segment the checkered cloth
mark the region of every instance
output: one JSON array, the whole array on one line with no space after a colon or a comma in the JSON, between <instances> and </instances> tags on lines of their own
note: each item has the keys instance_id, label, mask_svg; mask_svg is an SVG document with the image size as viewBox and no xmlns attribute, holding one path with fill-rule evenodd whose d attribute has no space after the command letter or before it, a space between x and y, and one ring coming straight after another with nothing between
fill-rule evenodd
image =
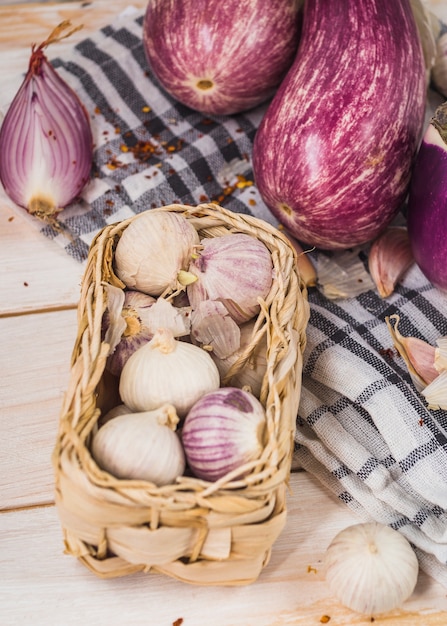
<instances>
[{"instance_id":1,"label":"checkered cloth","mask_svg":"<svg viewBox=\"0 0 447 626\"><path fill-rule=\"evenodd\" d=\"M391 525L407 537L414 546L423 569L447 587L447 414L442 411L430 411L413 386L402 359L392 349L392 342L384 318L398 312L401 319L399 328L403 335L415 335L435 345L436 338L447 334L447 298L430 284L414 266L392 296L383 301L373 289L346 300L328 300L318 289L310 290L311 315L305 359L302 397L297 424L294 466L308 470L359 515L359 519L375 520ZM194 204L217 199L226 207L240 213L249 213L276 224L254 187L243 182L252 180L251 151L254 136L267 104L245 114L228 117L204 116L176 102L159 87L147 64L142 44L142 13L137 13L119 20L78 44L69 55L52 60L62 77L76 89L90 114L95 141L94 175L82 195L81 201L64 210L60 218L72 236L71 240L47 227L43 229L44 234L57 240L71 256L84 263L91 240L102 227L152 207L179 202Z\"/></svg>"}]
</instances>

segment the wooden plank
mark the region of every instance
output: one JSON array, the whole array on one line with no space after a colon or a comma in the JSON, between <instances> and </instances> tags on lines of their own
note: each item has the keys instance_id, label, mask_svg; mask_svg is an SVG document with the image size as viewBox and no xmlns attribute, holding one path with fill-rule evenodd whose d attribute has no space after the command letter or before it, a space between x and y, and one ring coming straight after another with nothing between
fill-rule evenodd
<instances>
[{"instance_id":1,"label":"wooden plank","mask_svg":"<svg viewBox=\"0 0 447 626\"><path fill-rule=\"evenodd\" d=\"M139 574L119 579L103 580L97 578L72 557L64 555L60 527L54 507L33 509L0 515L0 534L2 541L0 560L0 600L2 624L45 626L89 624L170 626L181 623L185 626L305 626L322 623L324 614L330 617L330 624L371 626L371 618L358 615L342 607L330 594L324 579L321 563L327 545L339 530L357 521L349 511L325 491L306 473L292 476L292 494L289 498L289 515L286 527L273 549L271 560L256 583L243 587L195 587L157 574ZM399 612L395 611L382 618L376 616L374 623L390 626L444 626L447 622L447 602L439 586L421 574L416 591Z\"/></svg>"},{"instance_id":2,"label":"wooden plank","mask_svg":"<svg viewBox=\"0 0 447 626\"><path fill-rule=\"evenodd\" d=\"M80 287L84 266L70 257L58 244L46 238L20 214L20 209L11 206L11 202L5 198L4 192L0 188L0 272L2 278L0 282L0 316L15 314L44 309L75 307L79 299Z\"/></svg>"},{"instance_id":3,"label":"wooden plank","mask_svg":"<svg viewBox=\"0 0 447 626\"><path fill-rule=\"evenodd\" d=\"M0 509L32 505L53 500L53 475L51 463L51 456L55 442L60 409L64 392L67 388L70 358L76 335L76 310L31 315L0 319L0 333L2 337L2 347L0 357L0 429L2 436L0 440L0 490L1 494Z\"/></svg>"}]
</instances>

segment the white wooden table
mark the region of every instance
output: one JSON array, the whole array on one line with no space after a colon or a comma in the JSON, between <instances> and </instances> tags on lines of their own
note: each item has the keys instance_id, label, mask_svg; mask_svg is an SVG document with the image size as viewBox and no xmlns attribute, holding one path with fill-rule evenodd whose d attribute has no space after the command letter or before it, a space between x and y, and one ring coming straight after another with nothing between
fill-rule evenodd
<instances>
[{"instance_id":1,"label":"white wooden table","mask_svg":"<svg viewBox=\"0 0 447 626\"><path fill-rule=\"evenodd\" d=\"M76 333L76 309L83 268L56 245L39 234L0 189L0 429L0 625L5 626L121 625L178 626L286 626L321 624L330 616L330 625L371 624L371 620L344 609L330 594L321 571L321 561L326 547L337 531L359 520L310 476L303 472L292 474L287 527L274 547L271 561L255 584L242 588L196 587L153 574L106 580L98 579L72 557L63 554L62 536L54 504L51 460L62 397L67 384L70 356ZM0 5L0 105L9 102L17 89L27 65L31 43L42 41L54 25L65 18L86 26L59 50L107 23L130 3L125 0L94 0L90 2ZM446 590L422 573L415 592L400 610L375 620L375 624L398 625L447 626L447 605ZM430 2L435 13L447 20L447 3ZM136 0L131 4L143 8L146 0Z\"/></svg>"}]
</instances>

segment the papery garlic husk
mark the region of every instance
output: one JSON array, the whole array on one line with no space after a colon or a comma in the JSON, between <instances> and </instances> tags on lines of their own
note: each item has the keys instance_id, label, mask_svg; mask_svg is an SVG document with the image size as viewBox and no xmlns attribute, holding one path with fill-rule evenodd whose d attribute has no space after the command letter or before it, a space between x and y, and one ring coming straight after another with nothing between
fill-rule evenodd
<instances>
[{"instance_id":1,"label":"papery garlic husk","mask_svg":"<svg viewBox=\"0 0 447 626\"><path fill-rule=\"evenodd\" d=\"M161 328L154 335L151 341L139 348L128 360L122 370L119 389L123 403L134 411L145 411L152 410L166 403L174 405L179 416L184 416L198 399L208 392L217 389L220 384L219 372L209 353L197 346L175 339L171 330Z\"/></svg>"},{"instance_id":2,"label":"papery garlic husk","mask_svg":"<svg viewBox=\"0 0 447 626\"><path fill-rule=\"evenodd\" d=\"M199 236L194 228L182 214L154 209L142 213L132 220L123 232L117 244L115 252L115 270L117 275L125 284L128 288L138 290L153 296L158 296L166 292L174 291L197 279L191 275L187 271L194 248L199 242Z\"/></svg>"},{"instance_id":3,"label":"papery garlic husk","mask_svg":"<svg viewBox=\"0 0 447 626\"><path fill-rule=\"evenodd\" d=\"M158 486L170 484L183 474L185 467L185 458L181 442L175 430L179 419L172 405L164 405L156 410L147 412L121 414L108 421L105 425L101 427L93 437L91 447L92 455L99 467L117 478L149 481Z\"/></svg>"},{"instance_id":4,"label":"papery garlic husk","mask_svg":"<svg viewBox=\"0 0 447 626\"><path fill-rule=\"evenodd\" d=\"M447 98L447 32L444 32L438 39L436 43L436 52L434 64L431 73L433 83L436 88L443 96Z\"/></svg>"},{"instance_id":5,"label":"papery garlic husk","mask_svg":"<svg viewBox=\"0 0 447 626\"><path fill-rule=\"evenodd\" d=\"M379 295L383 298L390 296L394 291L396 285L406 272L415 262L413 255L407 230L405 227L393 226L384 231L373 243L370 250L368 260L368 265L370 273L378 291Z\"/></svg>"},{"instance_id":6,"label":"papery garlic husk","mask_svg":"<svg viewBox=\"0 0 447 626\"><path fill-rule=\"evenodd\" d=\"M437 409L447 410L447 370L443 370L434 380L421 391L427 402L429 409L439 410Z\"/></svg>"},{"instance_id":7,"label":"papery garlic husk","mask_svg":"<svg viewBox=\"0 0 447 626\"><path fill-rule=\"evenodd\" d=\"M416 25L419 35L424 56L424 61L426 70L427 86L429 86L431 77L431 73L435 63L436 57L436 41L440 32L440 21L424 4L421 0L410 0L410 3Z\"/></svg>"},{"instance_id":8,"label":"papery garlic husk","mask_svg":"<svg viewBox=\"0 0 447 626\"><path fill-rule=\"evenodd\" d=\"M239 349L241 333L240 328L230 316L228 311L223 303L219 301L209 300L200 301L198 308L193 311L191 317L191 335L192 341L200 345L218 358L224 359Z\"/></svg>"},{"instance_id":9,"label":"papery garlic husk","mask_svg":"<svg viewBox=\"0 0 447 626\"><path fill-rule=\"evenodd\" d=\"M435 360L435 347L420 339L415 337L404 337L398 330L398 325L400 317L396 314L384 318L392 338L395 347L404 360L413 383L417 390L420 392L440 374L436 369L434 364ZM393 327L391 320L396 320Z\"/></svg>"},{"instance_id":10,"label":"papery garlic husk","mask_svg":"<svg viewBox=\"0 0 447 626\"><path fill-rule=\"evenodd\" d=\"M76 198L89 180L93 153L93 141L88 113L76 93L59 75L44 54L44 48L71 35L77 28L63 34L72 25L66 21L55 28L48 38L37 47L33 46L28 71L4 118L0 133L0 179L8 196L18 205L24 208L33 216L48 223L59 231L63 228L57 220L58 213Z\"/></svg>"},{"instance_id":11,"label":"papery garlic husk","mask_svg":"<svg viewBox=\"0 0 447 626\"><path fill-rule=\"evenodd\" d=\"M118 288L114 287L123 293L123 299L121 308L119 299L108 301L108 308L104 314L103 325L106 330L104 341L110 345L110 353L107 359L106 366L109 371L116 376L120 375L124 364L135 351L151 339L154 333L153 329L148 326L145 320L145 313L153 306L156 301L153 297L135 290L123 291Z\"/></svg>"},{"instance_id":12,"label":"papery garlic husk","mask_svg":"<svg viewBox=\"0 0 447 626\"><path fill-rule=\"evenodd\" d=\"M240 345L238 349L226 358L220 358L212 351L211 355L218 368L221 378L221 384L225 386L231 386L241 388L248 388L255 397L260 397L263 380L267 367L267 336L265 332L259 331L256 327L256 320L251 320L240 326Z\"/></svg>"},{"instance_id":13,"label":"papery garlic husk","mask_svg":"<svg viewBox=\"0 0 447 626\"><path fill-rule=\"evenodd\" d=\"M201 239L201 249L198 249L189 267L189 272L197 277L197 281L187 286L187 294L193 309L197 309L201 300L217 300L224 303L229 313L236 323L240 324L254 317L260 310L258 300L266 298L270 290L273 279L273 267L270 253L264 243L252 236L242 233L235 233L217 237Z\"/></svg>"},{"instance_id":14,"label":"papery garlic husk","mask_svg":"<svg viewBox=\"0 0 447 626\"><path fill-rule=\"evenodd\" d=\"M111 347L106 366L109 371L116 376L120 375L125 364L129 357L144 344L151 340L158 328L162 326L172 331L174 337L182 337L189 334L191 325L191 307L178 308L163 298L154 298L140 291L130 290L124 292L124 302L118 318L116 320L116 310L109 309L111 315L104 314L105 324L108 328L104 339L107 343L108 335L114 336L116 342L116 335L120 332L118 343L114 346L111 337Z\"/></svg>"},{"instance_id":15,"label":"papery garlic husk","mask_svg":"<svg viewBox=\"0 0 447 626\"><path fill-rule=\"evenodd\" d=\"M356 524L349 527L337 534L326 551L324 562L327 582L331 591L343 605L361 614L370 616L384 613L399 607L412 594L417 582L419 566L415 553L406 538L395 530L378 522Z\"/></svg>"},{"instance_id":16,"label":"papery garlic husk","mask_svg":"<svg viewBox=\"0 0 447 626\"><path fill-rule=\"evenodd\" d=\"M374 284L369 273L360 258L358 249L340 251L328 254L319 251L316 260L316 269L318 280L318 286L326 297L333 300L340 299L346 299L357 296L373 288Z\"/></svg>"}]
</instances>

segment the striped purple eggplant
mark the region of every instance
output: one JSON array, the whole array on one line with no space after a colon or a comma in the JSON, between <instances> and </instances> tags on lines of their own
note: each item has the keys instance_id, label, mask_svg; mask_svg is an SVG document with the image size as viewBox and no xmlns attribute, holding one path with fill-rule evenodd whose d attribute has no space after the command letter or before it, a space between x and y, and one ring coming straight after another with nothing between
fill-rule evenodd
<instances>
[{"instance_id":1,"label":"striped purple eggplant","mask_svg":"<svg viewBox=\"0 0 447 626\"><path fill-rule=\"evenodd\" d=\"M143 30L143 42L150 68L166 91L181 102L198 111L210 114L231 114L252 108L271 97L294 60L298 44L300 28L299 11L300 0L149 0L145 15Z\"/></svg>"},{"instance_id":2,"label":"striped purple eggplant","mask_svg":"<svg viewBox=\"0 0 447 626\"><path fill-rule=\"evenodd\" d=\"M325 249L343 249L370 241L384 229L398 212L408 191L411 170L423 130L426 89L425 69L421 45L409 0L307 0L304 7L302 34L296 59L272 101L256 134L253 151L253 163L255 180L261 195L273 214L299 241Z\"/></svg>"},{"instance_id":3,"label":"striped purple eggplant","mask_svg":"<svg viewBox=\"0 0 447 626\"><path fill-rule=\"evenodd\" d=\"M424 135L413 170L408 201L408 233L413 254L417 264L426 277L436 286L447 291L447 102L438 107Z\"/></svg>"}]
</instances>

